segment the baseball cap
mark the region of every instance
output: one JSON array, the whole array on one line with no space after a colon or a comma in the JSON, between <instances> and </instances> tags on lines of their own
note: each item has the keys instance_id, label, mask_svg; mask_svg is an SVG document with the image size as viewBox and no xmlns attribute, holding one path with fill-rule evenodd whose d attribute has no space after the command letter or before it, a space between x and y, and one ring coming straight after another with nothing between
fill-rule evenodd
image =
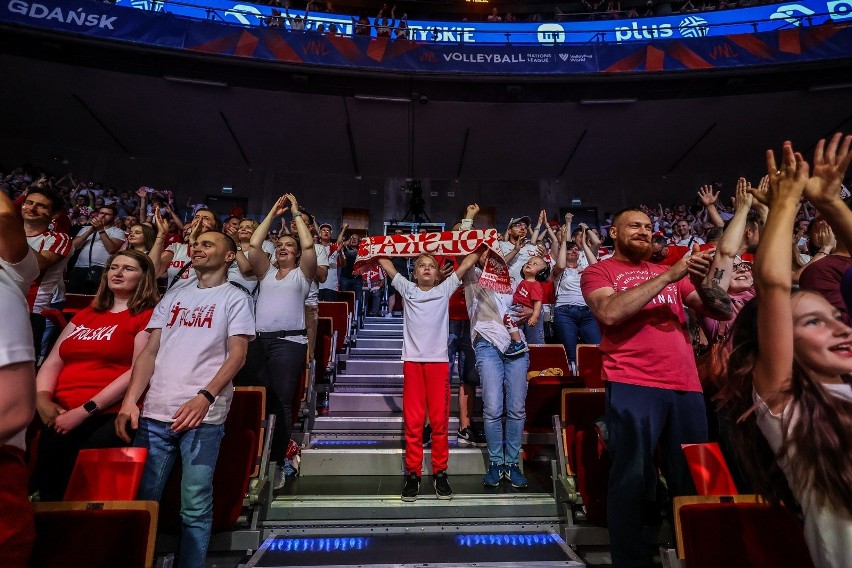
<instances>
[{"instance_id":1,"label":"baseball cap","mask_svg":"<svg viewBox=\"0 0 852 568\"><path fill-rule=\"evenodd\" d=\"M521 216L523 217L512 218L509 223L510 226L519 223L523 222L524 223L528 226L532 223L530 217L526 216Z\"/></svg>"},{"instance_id":2,"label":"baseball cap","mask_svg":"<svg viewBox=\"0 0 852 568\"><path fill-rule=\"evenodd\" d=\"M319 226L319 230L320 230L324 227L328 227L330 231L331 230L333 229L332 225L327 223L324 223Z\"/></svg>"}]
</instances>

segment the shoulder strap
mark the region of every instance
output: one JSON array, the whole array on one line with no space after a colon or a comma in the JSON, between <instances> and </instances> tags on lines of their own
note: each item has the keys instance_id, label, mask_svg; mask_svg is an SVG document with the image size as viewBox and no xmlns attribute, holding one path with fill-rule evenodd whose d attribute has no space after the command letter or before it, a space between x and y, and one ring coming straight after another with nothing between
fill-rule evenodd
<instances>
[{"instance_id":1,"label":"shoulder strap","mask_svg":"<svg viewBox=\"0 0 852 568\"><path fill-rule=\"evenodd\" d=\"M183 275L185 273L190 269L192 265L192 261L188 261L190 262L185 263L183 267L180 270L173 278L168 285L167 290L174 286L176 283Z\"/></svg>"}]
</instances>

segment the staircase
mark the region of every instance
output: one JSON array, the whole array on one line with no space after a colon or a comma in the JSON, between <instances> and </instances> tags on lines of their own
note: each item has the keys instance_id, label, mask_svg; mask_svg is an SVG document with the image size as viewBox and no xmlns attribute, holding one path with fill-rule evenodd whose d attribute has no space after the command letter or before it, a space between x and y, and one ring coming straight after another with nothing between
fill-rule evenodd
<instances>
[{"instance_id":1,"label":"staircase","mask_svg":"<svg viewBox=\"0 0 852 568\"><path fill-rule=\"evenodd\" d=\"M280 539L332 539L381 534L392 540L402 534L411 536L485 534L494 542L513 542L508 535L520 536L517 542L558 543L555 564L536 563L532 565L581 566L559 536L559 516L548 471L537 477L528 471L530 487L518 491L505 482L498 488L485 488L481 481L488 463L487 449L457 445L458 417L457 385L453 385L450 425L449 479L455 493L452 500L437 500L432 487L430 449L424 451L423 479L419 499L413 503L401 502L404 445L402 409L402 318L366 318L345 363L345 372L338 375L329 398L328 413L317 416L312 430L303 441L300 475L278 493L268 510L264 526ZM447 562L453 555L423 542L422 562ZM498 565L507 559L497 557L492 565L480 558L479 566ZM353 557L352 563L364 564L366 559ZM523 557L513 556L512 561L519 562ZM409 540L409 546L417 546L417 542Z\"/></svg>"}]
</instances>

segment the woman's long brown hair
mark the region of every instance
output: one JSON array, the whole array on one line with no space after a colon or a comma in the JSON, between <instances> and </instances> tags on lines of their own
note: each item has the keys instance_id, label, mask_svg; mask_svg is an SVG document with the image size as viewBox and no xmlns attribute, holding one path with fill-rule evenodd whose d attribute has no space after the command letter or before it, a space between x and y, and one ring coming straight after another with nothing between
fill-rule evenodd
<instances>
[{"instance_id":1,"label":"woman's long brown hair","mask_svg":"<svg viewBox=\"0 0 852 568\"><path fill-rule=\"evenodd\" d=\"M126 249L112 255L104 268L98 290L92 303L92 307L95 311L102 312L110 310L114 306L115 300L114 294L108 285L108 277L109 267L118 256L126 256L137 261L142 271L142 275L132 296L128 302L128 308L132 315L136 315L155 306L159 299L159 295L152 260L144 253L131 249Z\"/></svg>"},{"instance_id":2,"label":"woman's long brown hair","mask_svg":"<svg viewBox=\"0 0 852 568\"><path fill-rule=\"evenodd\" d=\"M732 344L726 378L715 398L719 405L730 416L732 441L741 467L756 491L773 504L781 504L796 509L798 504L783 472L778 463L778 459L788 459L791 465L793 483L800 494L810 485L819 504L830 502L835 509L847 515L852 514L852 402L832 395L800 365L794 361L789 390L776 396L788 396L790 408L785 409L785 416L798 415L795 425L783 420L783 443L776 456L758 428L752 395L754 367L759 353L756 300L751 300L741 310L733 327ZM845 376L846 383L850 383L850 376Z\"/></svg>"}]
</instances>

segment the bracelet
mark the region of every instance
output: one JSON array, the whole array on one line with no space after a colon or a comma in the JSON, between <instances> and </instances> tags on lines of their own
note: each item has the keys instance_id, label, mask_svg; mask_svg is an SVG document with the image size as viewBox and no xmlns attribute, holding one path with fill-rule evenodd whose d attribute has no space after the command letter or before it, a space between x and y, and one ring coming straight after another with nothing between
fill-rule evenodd
<instances>
[{"instance_id":1,"label":"bracelet","mask_svg":"<svg viewBox=\"0 0 852 568\"><path fill-rule=\"evenodd\" d=\"M103 230L99 230L98 233L99 234L104 234L107 232Z\"/></svg>"},{"instance_id":2,"label":"bracelet","mask_svg":"<svg viewBox=\"0 0 852 568\"><path fill-rule=\"evenodd\" d=\"M211 405L215 403L215 397L208 391L204 389L200 389L197 394L199 394L205 397Z\"/></svg>"},{"instance_id":3,"label":"bracelet","mask_svg":"<svg viewBox=\"0 0 852 568\"><path fill-rule=\"evenodd\" d=\"M830 254L823 251L817 251L813 256L815 257L816 255L821 254L828 256Z\"/></svg>"}]
</instances>

